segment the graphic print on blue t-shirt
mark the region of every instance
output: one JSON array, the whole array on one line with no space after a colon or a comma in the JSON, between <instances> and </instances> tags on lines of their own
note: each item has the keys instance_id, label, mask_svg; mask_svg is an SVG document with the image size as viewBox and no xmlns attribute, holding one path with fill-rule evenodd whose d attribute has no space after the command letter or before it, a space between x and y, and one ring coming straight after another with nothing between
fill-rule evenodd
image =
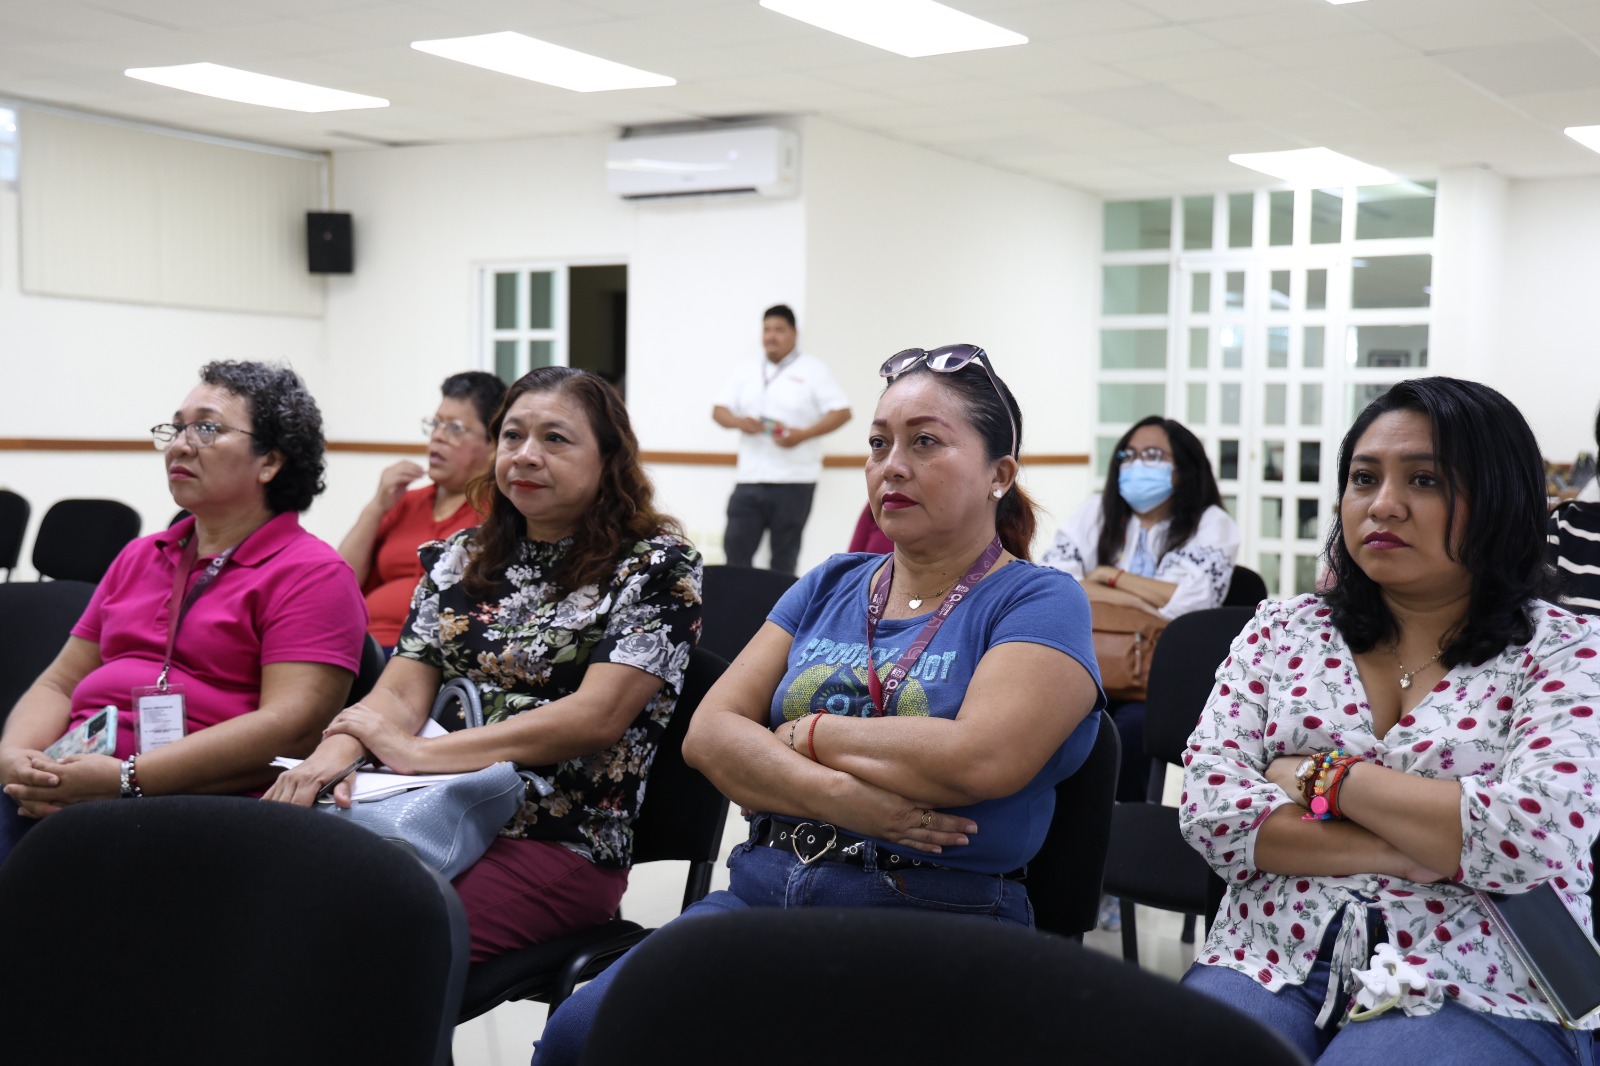
<instances>
[{"instance_id":1,"label":"graphic print on blue t-shirt","mask_svg":"<svg viewBox=\"0 0 1600 1066\"><path fill-rule=\"evenodd\" d=\"M817 712L869 717L874 714L867 683L867 644L863 641L839 642L826 638L812 638L790 661L801 668L797 674L792 672L781 694L783 719L792 720ZM904 716L928 716L929 694L926 686L949 679L961 653L957 650L939 652L929 649L917 659L892 701L888 712ZM871 649L879 679L884 680L890 668L900 657L909 643L900 642Z\"/></svg>"},{"instance_id":2,"label":"graphic print on blue t-shirt","mask_svg":"<svg viewBox=\"0 0 1600 1066\"><path fill-rule=\"evenodd\" d=\"M1011 642L1039 644L1062 652L1081 664L1098 683L1087 599L1078 583L1063 572L1015 560L991 572L955 609L912 668L887 709L889 715L956 718L966 700L978 665L990 649ZM783 596L768 617L793 638L783 678L778 682L769 710L770 727L817 712L867 717L873 714L867 679L866 616L869 578L883 563L882 555L836 555L802 577ZM1093 744L1101 716L1091 712L1044 764L1034 779L1013 795L946 809L948 813L969 817L980 827L968 845L943 849L940 865L989 873L1003 873L1027 863L1042 842L1054 810L1054 784L1077 770ZM871 659L881 678L916 640L930 614L904 619L884 619L878 624ZM908 848L885 843L887 850L910 855Z\"/></svg>"}]
</instances>

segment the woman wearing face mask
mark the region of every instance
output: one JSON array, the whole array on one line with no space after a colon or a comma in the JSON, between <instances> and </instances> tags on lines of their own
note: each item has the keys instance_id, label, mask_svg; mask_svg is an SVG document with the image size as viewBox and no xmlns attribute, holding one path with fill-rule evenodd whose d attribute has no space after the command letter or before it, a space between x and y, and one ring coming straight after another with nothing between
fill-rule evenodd
<instances>
[{"instance_id":1,"label":"woman wearing face mask","mask_svg":"<svg viewBox=\"0 0 1600 1066\"><path fill-rule=\"evenodd\" d=\"M1223 508L1211 466L1200 441L1182 423L1152 415L1136 423L1118 442L1103 491L1087 500L1057 534L1041 563L1069 572L1081 582L1091 601L1105 601L1138 607L1169 619L1193 611L1220 606L1229 587L1240 538L1236 523ZM1141 802L1146 793L1150 763L1142 748L1144 703L1112 702L1108 708L1119 731L1123 754L1117 800Z\"/></svg>"}]
</instances>

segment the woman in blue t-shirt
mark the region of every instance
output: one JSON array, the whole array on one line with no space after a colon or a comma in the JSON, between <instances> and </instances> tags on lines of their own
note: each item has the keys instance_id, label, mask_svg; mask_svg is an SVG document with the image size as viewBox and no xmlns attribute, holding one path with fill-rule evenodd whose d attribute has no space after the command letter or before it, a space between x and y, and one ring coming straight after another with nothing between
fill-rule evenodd
<instances>
[{"instance_id":1,"label":"woman in blue t-shirt","mask_svg":"<svg viewBox=\"0 0 1600 1066\"><path fill-rule=\"evenodd\" d=\"M1054 786L1079 768L1093 744L1104 702L1098 683L1086 596L1068 574L1028 562L1035 507L1017 482L1021 413L980 347L959 345L934 350L910 349L888 359L879 372L889 381L871 423L866 477L872 515L895 545L892 555L836 555L794 584L697 711L684 746L685 758L751 814L751 837L730 856L731 888L711 894L684 914L762 906L883 906L972 914L1031 927L1032 909L1019 875L1042 843L1054 809ZM535 1056L539 1066L575 1062L614 967L566 1001L550 1018Z\"/></svg>"}]
</instances>

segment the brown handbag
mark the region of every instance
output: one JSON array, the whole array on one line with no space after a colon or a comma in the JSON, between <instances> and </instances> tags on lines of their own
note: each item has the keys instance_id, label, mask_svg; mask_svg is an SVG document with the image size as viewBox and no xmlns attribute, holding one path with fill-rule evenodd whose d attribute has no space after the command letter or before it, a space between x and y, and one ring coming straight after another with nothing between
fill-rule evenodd
<instances>
[{"instance_id":1,"label":"brown handbag","mask_svg":"<svg viewBox=\"0 0 1600 1066\"><path fill-rule=\"evenodd\" d=\"M1099 665L1102 687L1110 700L1124 702L1143 701L1146 697L1146 685L1154 648L1169 620L1140 608L1112 603L1091 601L1094 651Z\"/></svg>"}]
</instances>

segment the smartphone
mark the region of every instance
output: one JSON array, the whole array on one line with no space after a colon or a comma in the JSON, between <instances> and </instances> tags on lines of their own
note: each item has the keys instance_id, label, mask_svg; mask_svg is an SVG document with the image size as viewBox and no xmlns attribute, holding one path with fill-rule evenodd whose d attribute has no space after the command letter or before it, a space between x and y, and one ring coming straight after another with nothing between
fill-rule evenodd
<instances>
[{"instance_id":1,"label":"smartphone","mask_svg":"<svg viewBox=\"0 0 1600 1066\"><path fill-rule=\"evenodd\" d=\"M1504 936L1530 973L1539 990L1566 1025L1576 1026L1600 1008L1600 948L1574 917L1552 883L1547 881L1529 892L1516 894L1478 893L1499 933Z\"/></svg>"},{"instance_id":2,"label":"smartphone","mask_svg":"<svg viewBox=\"0 0 1600 1066\"><path fill-rule=\"evenodd\" d=\"M60 761L68 756L76 754L96 754L109 755L115 752L118 714L116 706L107 706L97 712L45 749L43 754L55 761Z\"/></svg>"}]
</instances>

